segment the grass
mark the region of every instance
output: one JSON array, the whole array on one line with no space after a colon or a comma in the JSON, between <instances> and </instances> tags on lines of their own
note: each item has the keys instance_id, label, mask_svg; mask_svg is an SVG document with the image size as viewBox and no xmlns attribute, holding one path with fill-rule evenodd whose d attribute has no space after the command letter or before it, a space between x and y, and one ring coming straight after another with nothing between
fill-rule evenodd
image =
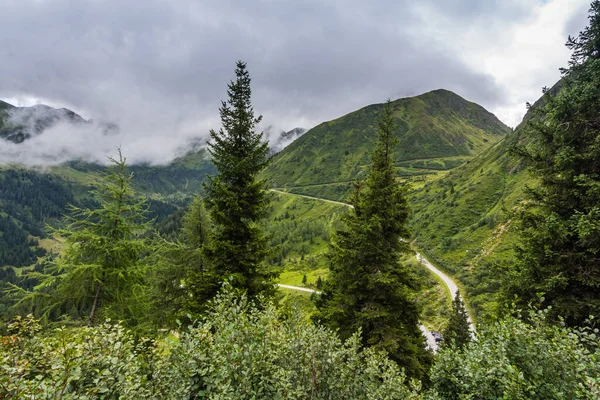
<instances>
[{"instance_id":1,"label":"grass","mask_svg":"<svg viewBox=\"0 0 600 400\"><path fill-rule=\"evenodd\" d=\"M536 184L521 163L510 155L509 149L519 138L519 131L509 135L501 142L462 165L450 171L443 177L413 190L409 198L414 211L411 224L417 246L423 249L432 262L447 273L456 277L463 286L462 290L476 318L494 314L497 307L496 295L500 288L502 271L512 267L517 236L512 224L512 212L522 202L525 186Z\"/></svg>"},{"instance_id":2,"label":"grass","mask_svg":"<svg viewBox=\"0 0 600 400\"><path fill-rule=\"evenodd\" d=\"M302 270L296 270L286 271L280 274L279 278L278 283L293 286L305 287L309 288L316 289L316 283L319 277L322 279L327 279L328 269L326 268L317 268L319 269L309 270L308 269ZM303 278L305 275L307 278L307 284L303 283Z\"/></svg>"},{"instance_id":3,"label":"grass","mask_svg":"<svg viewBox=\"0 0 600 400\"><path fill-rule=\"evenodd\" d=\"M451 305L451 297L448 289L441 279L418 262L415 255L404 257L403 262L407 263L411 266L417 277L420 284L420 288L415 299L421 311L421 321L429 329L440 331L444 328L450 315Z\"/></svg>"},{"instance_id":4,"label":"grass","mask_svg":"<svg viewBox=\"0 0 600 400\"><path fill-rule=\"evenodd\" d=\"M508 128L484 109L463 99L451 92L440 90L415 97L394 101L392 105L398 124L398 136L400 143L395 154L399 176L410 177L433 173L454 168L481 151L488 148L509 132ZM295 141L276 156L264 176L269 179L273 187L304 187L324 184L345 183L364 177L371 153L374 149L376 120L384 105L376 104L361 109L334 120L320 124Z\"/></svg>"},{"instance_id":5,"label":"grass","mask_svg":"<svg viewBox=\"0 0 600 400\"><path fill-rule=\"evenodd\" d=\"M325 256L329 243L330 232L340 225L339 216L345 211L346 207L317 200L309 199L291 195L273 193L271 205L266 225L267 232L270 237L270 246L274 251L267 261L281 271L309 271L321 268L325 265Z\"/></svg>"}]
</instances>

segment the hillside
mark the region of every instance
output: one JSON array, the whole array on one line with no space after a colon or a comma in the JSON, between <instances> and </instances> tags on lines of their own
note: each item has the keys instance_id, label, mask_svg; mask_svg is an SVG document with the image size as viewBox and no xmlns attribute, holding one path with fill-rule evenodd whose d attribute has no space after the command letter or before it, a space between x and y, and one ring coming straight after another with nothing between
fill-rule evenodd
<instances>
[{"instance_id":1,"label":"hillside","mask_svg":"<svg viewBox=\"0 0 600 400\"><path fill-rule=\"evenodd\" d=\"M410 196L413 213L411 225L416 246L421 248L432 260L448 273L455 275L464 286L470 305L479 317L493 314L497 305L495 296L499 289L502 276L514 264L514 247L518 239L512 224L512 214L523 200L526 187L536 187L537 182L529 173L525 162L510 151L516 144L523 145L529 141L526 134L527 122L535 118L535 111L546 104L546 97L542 96L531 107L518 127L499 142L439 179L420 186L414 186ZM559 93L564 83L561 79L547 92L552 97Z\"/></svg>"},{"instance_id":2,"label":"hillside","mask_svg":"<svg viewBox=\"0 0 600 400\"><path fill-rule=\"evenodd\" d=\"M399 151L395 154L399 176L422 176L453 168L497 142L511 130L492 114L477 104L470 102L447 90L436 90L419 96L396 100L392 104L398 125ZM374 104L331 121L325 122L310 130L279 153L264 175L271 180L273 187L286 187L293 191L323 195L322 188L306 189L307 186L339 185L361 177L374 143L375 121L382 109L383 104Z\"/></svg>"}]
</instances>

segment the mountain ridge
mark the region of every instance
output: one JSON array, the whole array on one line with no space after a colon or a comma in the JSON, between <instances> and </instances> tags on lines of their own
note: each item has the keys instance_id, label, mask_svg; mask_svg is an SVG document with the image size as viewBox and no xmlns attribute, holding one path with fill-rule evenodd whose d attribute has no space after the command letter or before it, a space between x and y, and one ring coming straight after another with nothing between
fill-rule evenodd
<instances>
[{"instance_id":1,"label":"mountain ridge","mask_svg":"<svg viewBox=\"0 0 600 400\"><path fill-rule=\"evenodd\" d=\"M398 126L399 150L395 159L396 163L413 160L456 157L470 157L499 140L511 130L491 113L475 103L470 102L449 90L440 89L417 96L393 100L392 105ZM375 122L384 104L371 104L332 120L324 122L311 129L280 152L266 171L265 176L270 179L274 187L297 186L309 184L325 184L335 182L349 181L359 178L373 148L375 136Z\"/></svg>"}]
</instances>

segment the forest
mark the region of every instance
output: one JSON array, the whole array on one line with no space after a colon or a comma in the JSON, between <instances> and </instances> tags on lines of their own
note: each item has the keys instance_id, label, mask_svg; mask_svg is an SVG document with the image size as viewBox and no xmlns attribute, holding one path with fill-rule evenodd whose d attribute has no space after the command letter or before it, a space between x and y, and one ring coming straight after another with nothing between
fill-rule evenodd
<instances>
[{"instance_id":1,"label":"forest","mask_svg":"<svg viewBox=\"0 0 600 400\"><path fill-rule=\"evenodd\" d=\"M436 140L432 159L409 161L397 132L426 135L419 123L400 123L398 115L411 106L389 101L319 128L324 137L351 124L365 125L364 114L373 114L375 123L364 128L372 147L337 157L320 154L321 165L303 164L302 147L310 144L314 137L302 135L288 152L274 158L258 127L263 117L254 112L250 74L246 62L238 61L219 111L221 128L211 131L206 150L213 166L200 162L198 171L211 171L202 185L187 186L190 170L175 169L179 178L175 183L161 177L154 183L150 169L130 166L119 148L107 167L94 170L94 182L73 181L20 169L3 171L0 195L0 290L0 398L39 399L600 399L600 335L595 318L600 315L600 113L600 0L591 2L588 27L566 43L572 55L557 87L543 89L542 100L530 106L528 115L518 130L509 133L495 119L445 91L420 96L420 101L458 102L475 125L468 138L453 136L454 144ZM417 251L425 246L441 268L462 282L458 293L434 293L439 284L424 272ZM192 197L146 195L148 186L181 187L184 182ZM436 348L428 344L422 330L444 315ZM505 213L510 216L511 233L503 243L483 240L490 232L500 238ZM492 156L466 159L479 146ZM464 230L452 229L441 221L459 221ZM455 115L445 115L444 124L459 125ZM511 199L510 188L519 187L520 201ZM343 202L319 201L319 192ZM450 171L434 182L431 171ZM283 291L279 284L302 286ZM423 303L445 304L434 310ZM348 169L360 158L361 168ZM340 150L333 141L329 153ZM506 167L515 175L501 175ZM313 183L318 191L304 191ZM485 258L499 248L493 260Z\"/></svg>"}]
</instances>

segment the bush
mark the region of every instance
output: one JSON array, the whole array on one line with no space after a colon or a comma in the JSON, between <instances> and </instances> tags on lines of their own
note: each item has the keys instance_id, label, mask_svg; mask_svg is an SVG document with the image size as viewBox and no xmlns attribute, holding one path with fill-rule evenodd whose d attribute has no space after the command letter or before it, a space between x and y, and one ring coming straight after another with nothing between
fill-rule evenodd
<instances>
[{"instance_id":1,"label":"bush","mask_svg":"<svg viewBox=\"0 0 600 400\"><path fill-rule=\"evenodd\" d=\"M514 317L509 317L491 326L478 340L467 345L463 351L452 348L442 350L432 370L432 387L442 399L600 399L600 374L598 330L582 329L575 330L547 324L545 320L546 311L534 313L530 325Z\"/></svg>"},{"instance_id":2,"label":"bush","mask_svg":"<svg viewBox=\"0 0 600 400\"><path fill-rule=\"evenodd\" d=\"M215 300L207 317L195 326L153 341L135 339L123 326L108 323L95 328L60 329L51 335L42 335L33 318L18 319L11 327L13 335L3 337L0 344L0 398L73 399L97 399L102 398L189 399L204 398L237 399L255 398L270 399L417 399L416 390L407 388L402 370L382 353L360 349L358 334L343 344L333 332L312 325L300 315L284 320L272 304L260 309L249 303L244 296L236 297L226 287Z\"/></svg>"}]
</instances>

